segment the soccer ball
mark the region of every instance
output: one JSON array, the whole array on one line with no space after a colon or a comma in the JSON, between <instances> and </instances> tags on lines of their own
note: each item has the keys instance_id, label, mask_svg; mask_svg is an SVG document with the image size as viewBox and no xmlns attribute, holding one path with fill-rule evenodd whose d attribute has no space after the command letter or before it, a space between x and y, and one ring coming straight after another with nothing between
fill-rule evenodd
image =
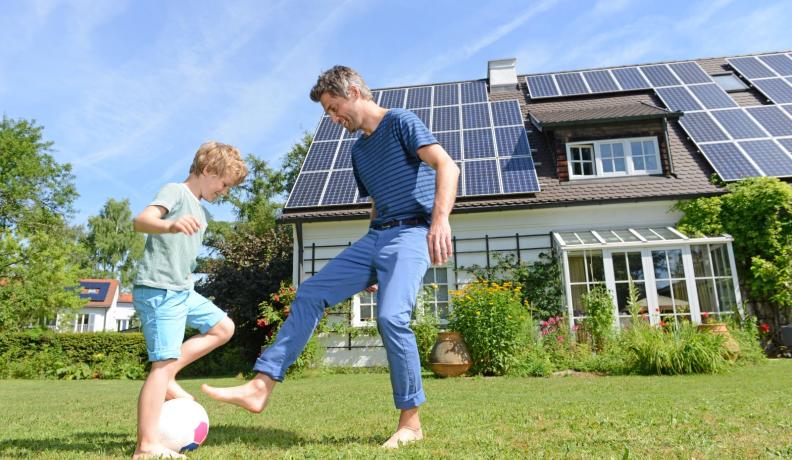
<instances>
[{"instance_id":1,"label":"soccer ball","mask_svg":"<svg viewBox=\"0 0 792 460\"><path fill-rule=\"evenodd\" d=\"M159 423L160 442L166 447L178 452L191 451L197 449L207 437L209 425L208 415L203 407L195 401L185 398L177 398L165 402L162 408Z\"/></svg>"}]
</instances>

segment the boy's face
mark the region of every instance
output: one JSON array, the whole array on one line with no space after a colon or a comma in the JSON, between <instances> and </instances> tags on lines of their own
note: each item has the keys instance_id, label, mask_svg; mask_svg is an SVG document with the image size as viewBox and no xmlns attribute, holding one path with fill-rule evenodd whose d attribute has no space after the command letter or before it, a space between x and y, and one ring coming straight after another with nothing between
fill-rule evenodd
<instances>
[{"instance_id":1,"label":"boy's face","mask_svg":"<svg viewBox=\"0 0 792 460\"><path fill-rule=\"evenodd\" d=\"M201 181L201 197L207 201L214 202L218 197L226 195L234 183L234 178L230 173L222 177L216 174L205 171L200 177Z\"/></svg>"}]
</instances>

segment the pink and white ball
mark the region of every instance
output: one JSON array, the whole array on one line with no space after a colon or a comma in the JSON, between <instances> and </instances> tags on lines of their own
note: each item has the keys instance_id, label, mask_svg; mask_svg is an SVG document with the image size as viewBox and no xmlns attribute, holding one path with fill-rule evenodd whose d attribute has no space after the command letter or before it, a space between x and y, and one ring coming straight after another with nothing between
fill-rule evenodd
<instances>
[{"instance_id":1,"label":"pink and white ball","mask_svg":"<svg viewBox=\"0 0 792 460\"><path fill-rule=\"evenodd\" d=\"M162 408L159 424L160 440L164 446L178 452L192 451L198 448L204 441L208 435L209 423L208 416L204 408L198 402L184 398L177 398L165 402Z\"/></svg>"}]
</instances>

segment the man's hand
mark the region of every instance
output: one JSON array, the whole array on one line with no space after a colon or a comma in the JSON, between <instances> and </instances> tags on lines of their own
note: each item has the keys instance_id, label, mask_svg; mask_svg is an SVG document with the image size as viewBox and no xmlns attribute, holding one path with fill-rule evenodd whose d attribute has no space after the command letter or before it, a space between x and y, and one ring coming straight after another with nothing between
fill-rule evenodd
<instances>
[{"instance_id":1,"label":"man's hand","mask_svg":"<svg viewBox=\"0 0 792 460\"><path fill-rule=\"evenodd\" d=\"M433 265L442 265L446 263L448 259L453 253L453 249L451 237L451 229L447 218L442 218L433 221L429 230L427 237L428 248L431 261Z\"/></svg>"},{"instance_id":2,"label":"man's hand","mask_svg":"<svg viewBox=\"0 0 792 460\"><path fill-rule=\"evenodd\" d=\"M378 284L375 284L363 289L367 292L372 293L376 293L378 290Z\"/></svg>"},{"instance_id":3,"label":"man's hand","mask_svg":"<svg viewBox=\"0 0 792 460\"><path fill-rule=\"evenodd\" d=\"M191 236L201 228L201 224L196 217L189 215L183 216L175 220L169 222L168 227L168 233L183 233L186 235Z\"/></svg>"}]
</instances>

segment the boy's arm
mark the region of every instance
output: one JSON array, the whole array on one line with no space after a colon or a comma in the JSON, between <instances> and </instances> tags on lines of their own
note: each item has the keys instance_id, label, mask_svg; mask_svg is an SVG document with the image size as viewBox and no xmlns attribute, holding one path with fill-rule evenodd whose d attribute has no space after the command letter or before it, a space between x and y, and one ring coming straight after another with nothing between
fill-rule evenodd
<instances>
[{"instance_id":1,"label":"boy's arm","mask_svg":"<svg viewBox=\"0 0 792 460\"><path fill-rule=\"evenodd\" d=\"M178 219L171 221L167 221L162 218L169 212L165 207L157 205L149 205L138 216L133 219L133 227L136 232L155 234L170 233L183 233L189 236L193 234L200 229L201 225L199 221L193 216L183 216Z\"/></svg>"}]
</instances>

